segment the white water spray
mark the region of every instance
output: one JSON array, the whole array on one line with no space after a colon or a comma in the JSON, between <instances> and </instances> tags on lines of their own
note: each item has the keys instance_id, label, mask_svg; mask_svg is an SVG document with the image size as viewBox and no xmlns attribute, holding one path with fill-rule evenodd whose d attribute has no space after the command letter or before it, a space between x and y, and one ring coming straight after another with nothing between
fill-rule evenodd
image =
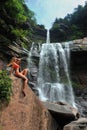
<instances>
[{"instance_id":1,"label":"white water spray","mask_svg":"<svg viewBox=\"0 0 87 130\"><path fill-rule=\"evenodd\" d=\"M68 52L68 61L69 59L69 50L67 50L65 51L60 43L53 43L49 44L50 38L48 35L50 33L47 33L47 43L43 44L42 47L40 55L39 69L38 82L38 87L39 93L41 100L47 100L52 102L56 102L61 101L68 103L73 106L75 107L74 97L71 83L69 75L68 67L65 52Z\"/></svg>"},{"instance_id":2,"label":"white water spray","mask_svg":"<svg viewBox=\"0 0 87 130\"><path fill-rule=\"evenodd\" d=\"M29 52L27 62L28 60L28 67L31 68L32 66L32 61L33 63L32 58L32 54L34 43L35 42L33 42Z\"/></svg>"},{"instance_id":3,"label":"white water spray","mask_svg":"<svg viewBox=\"0 0 87 130\"><path fill-rule=\"evenodd\" d=\"M50 32L51 31L47 30L47 36L46 43L50 43Z\"/></svg>"}]
</instances>

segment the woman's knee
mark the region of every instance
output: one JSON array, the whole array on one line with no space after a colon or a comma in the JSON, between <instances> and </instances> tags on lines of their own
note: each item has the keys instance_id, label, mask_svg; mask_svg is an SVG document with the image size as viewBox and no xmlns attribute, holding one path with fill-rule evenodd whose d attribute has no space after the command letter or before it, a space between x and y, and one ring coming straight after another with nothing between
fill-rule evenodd
<instances>
[{"instance_id":1,"label":"woman's knee","mask_svg":"<svg viewBox=\"0 0 87 130\"><path fill-rule=\"evenodd\" d=\"M27 68L24 70L27 72L30 70Z\"/></svg>"},{"instance_id":2,"label":"woman's knee","mask_svg":"<svg viewBox=\"0 0 87 130\"><path fill-rule=\"evenodd\" d=\"M24 71L24 75L27 75L28 73L28 69L25 69Z\"/></svg>"}]
</instances>

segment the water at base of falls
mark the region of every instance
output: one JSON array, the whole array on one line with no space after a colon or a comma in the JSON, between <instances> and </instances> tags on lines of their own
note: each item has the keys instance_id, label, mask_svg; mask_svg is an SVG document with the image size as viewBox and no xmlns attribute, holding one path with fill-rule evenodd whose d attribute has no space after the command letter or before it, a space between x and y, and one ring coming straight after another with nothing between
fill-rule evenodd
<instances>
[{"instance_id":1,"label":"water at base of falls","mask_svg":"<svg viewBox=\"0 0 87 130\"><path fill-rule=\"evenodd\" d=\"M73 106L75 106L74 97L71 83L69 75L68 65L67 62L67 57L69 61L69 57L66 55L66 51L65 51L60 43L52 43L50 44L43 44L42 47L40 55L39 69L38 80L38 86L39 96L42 101L46 101L55 102L61 101L67 103L68 103Z\"/></svg>"}]
</instances>

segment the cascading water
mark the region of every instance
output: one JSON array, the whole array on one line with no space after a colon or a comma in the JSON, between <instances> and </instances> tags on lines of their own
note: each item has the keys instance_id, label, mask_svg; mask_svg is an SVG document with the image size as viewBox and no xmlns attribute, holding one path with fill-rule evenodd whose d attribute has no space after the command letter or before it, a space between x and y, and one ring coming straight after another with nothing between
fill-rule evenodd
<instances>
[{"instance_id":1,"label":"cascading water","mask_svg":"<svg viewBox=\"0 0 87 130\"><path fill-rule=\"evenodd\" d=\"M47 42L48 43L43 44L42 47L40 55L39 69L38 80L38 84L39 96L42 101L46 101L47 100L52 102L56 102L61 101L68 103L73 106L75 107L75 105L73 93L72 87L69 75L67 61L65 53L68 54L69 54L69 51L67 50L65 51L60 43L50 43L49 45L48 41L50 41L49 36ZM69 59L69 55L67 55L68 57L68 61ZM47 35L48 36L49 32Z\"/></svg>"},{"instance_id":2,"label":"cascading water","mask_svg":"<svg viewBox=\"0 0 87 130\"><path fill-rule=\"evenodd\" d=\"M33 42L29 52L27 62L28 60L28 67L31 68L32 62L32 57L31 59L33 48L34 44Z\"/></svg>"},{"instance_id":3,"label":"cascading water","mask_svg":"<svg viewBox=\"0 0 87 130\"><path fill-rule=\"evenodd\" d=\"M34 64L34 60L33 62L32 57L37 56L38 56L41 48L40 43L37 44L33 42L29 52L27 62L28 60L28 67L31 68L32 68Z\"/></svg>"},{"instance_id":4,"label":"cascading water","mask_svg":"<svg viewBox=\"0 0 87 130\"><path fill-rule=\"evenodd\" d=\"M50 43L50 33L48 29L47 31L47 36L46 43Z\"/></svg>"}]
</instances>

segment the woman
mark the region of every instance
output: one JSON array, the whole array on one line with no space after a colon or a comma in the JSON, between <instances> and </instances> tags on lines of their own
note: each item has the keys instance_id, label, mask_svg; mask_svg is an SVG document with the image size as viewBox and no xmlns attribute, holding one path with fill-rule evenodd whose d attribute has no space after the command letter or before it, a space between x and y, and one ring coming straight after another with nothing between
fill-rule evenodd
<instances>
[{"instance_id":1,"label":"woman","mask_svg":"<svg viewBox=\"0 0 87 130\"><path fill-rule=\"evenodd\" d=\"M19 58L13 57L11 61L7 66L11 66L11 73L14 72L14 75L23 79L24 79L24 83L23 92L25 96L25 88L28 82L28 78L26 76L28 72L28 69L23 69L25 70L20 71L20 67L21 59Z\"/></svg>"}]
</instances>

